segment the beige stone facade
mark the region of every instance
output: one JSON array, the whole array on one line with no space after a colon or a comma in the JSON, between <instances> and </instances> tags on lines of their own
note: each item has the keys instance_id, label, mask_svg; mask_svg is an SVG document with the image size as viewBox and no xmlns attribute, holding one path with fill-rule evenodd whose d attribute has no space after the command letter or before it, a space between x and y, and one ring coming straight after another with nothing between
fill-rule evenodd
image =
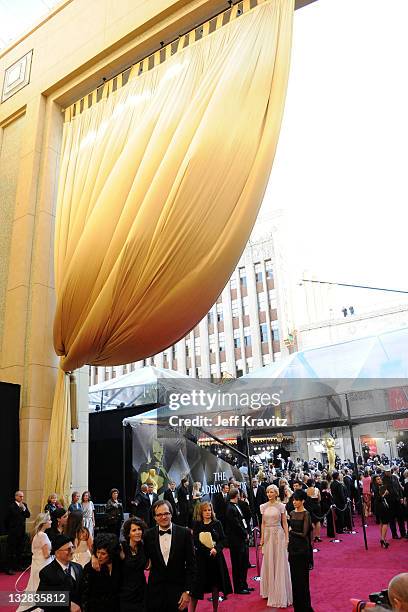
<instances>
[{"instance_id":1,"label":"beige stone facade","mask_svg":"<svg viewBox=\"0 0 408 612\"><path fill-rule=\"evenodd\" d=\"M55 301L53 273L53 240L58 169L63 122L62 109L91 91L126 68L159 48L161 42L167 43L226 8L226 2L218 0L67 0L58 5L46 18L29 32L0 53L0 84L3 89L6 71L22 58L31 56L31 71L24 80L25 86L13 92L12 87L0 107L0 380L21 385L21 441L20 486L25 492L34 516L38 510L41 496L52 402L58 362L52 345L52 324ZM80 393L84 410L80 415L81 426L73 443L73 488L85 489L87 477L87 427L86 376L80 376ZM299 7L306 2L299 0Z\"/></svg>"},{"instance_id":2,"label":"beige stone facade","mask_svg":"<svg viewBox=\"0 0 408 612\"><path fill-rule=\"evenodd\" d=\"M0 109L0 380L21 385L20 424L21 428L20 487L25 491L33 516L39 510L53 396L58 362L52 343L52 325L55 302L53 271L53 238L59 157L63 123L62 109L119 72L160 47L160 41L167 42L224 8L222 2L199 0L119 0L69 0L62 3L31 31L0 53L1 88L6 70L32 49L32 62L29 83L3 102ZM73 488L84 490L87 484L87 375L79 374L80 404L80 428L73 443Z\"/></svg>"}]
</instances>

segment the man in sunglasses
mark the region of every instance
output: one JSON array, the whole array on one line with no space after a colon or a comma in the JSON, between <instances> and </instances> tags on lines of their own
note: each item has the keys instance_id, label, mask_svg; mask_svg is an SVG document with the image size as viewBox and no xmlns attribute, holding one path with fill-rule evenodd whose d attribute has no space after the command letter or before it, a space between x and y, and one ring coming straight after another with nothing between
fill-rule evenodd
<instances>
[{"instance_id":1,"label":"man in sunglasses","mask_svg":"<svg viewBox=\"0 0 408 612\"><path fill-rule=\"evenodd\" d=\"M166 500L158 500L153 504L152 511L157 526L146 531L144 537L144 546L146 555L150 560L150 573L147 590L147 600L146 605L148 612L175 612L187 609L190 601L190 593L196 574L196 563L192 536L189 529L172 523L172 505Z\"/></svg>"}]
</instances>

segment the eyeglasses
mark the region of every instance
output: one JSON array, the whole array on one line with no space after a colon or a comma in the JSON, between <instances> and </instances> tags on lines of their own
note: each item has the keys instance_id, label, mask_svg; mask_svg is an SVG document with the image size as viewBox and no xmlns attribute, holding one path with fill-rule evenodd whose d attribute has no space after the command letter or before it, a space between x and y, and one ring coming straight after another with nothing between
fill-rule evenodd
<instances>
[{"instance_id":1,"label":"eyeglasses","mask_svg":"<svg viewBox=\"0 0 408 612\"><path fill-rule=\"evenodd\" d=\"M155 516L157 518L170 516L172 514L169 512L165 512L163 513L156 513Z\"/></svg>"}]
</instances>

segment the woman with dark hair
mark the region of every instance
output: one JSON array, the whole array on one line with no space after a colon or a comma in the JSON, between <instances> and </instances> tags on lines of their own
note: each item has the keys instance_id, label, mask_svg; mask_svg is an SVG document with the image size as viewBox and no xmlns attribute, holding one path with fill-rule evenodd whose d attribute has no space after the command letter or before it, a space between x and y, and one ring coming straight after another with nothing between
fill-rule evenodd
<instances>
[{"instance_id":1,"label":"woman with dark hair","mask_svg":"<svg viewBox=\"0 0 408 612\"><path fill-rule=\"evenodd\" d=\"M311 601L309 585L309 571L312 567L313 563L313 555L311 543L311 535L312 527L311 518L309 512L305 509L304 504L308 497L307 493L303 490L296 490L293 496L293 504L295 509L291 512L289 520L289 541L288 545L289 559L292 587L294 612L313 612Z\"/></svg>"},{"instance_id":2,"label":"woman with dark hair","mask_svg":"<svg viewBox=\"0 0 408 612\"><path fill-rule=\"evenodd\" d=\"M93 569L91 561L85 566L83 576L82 612L119 612L119 594L121 574L120 569L120 549L118 539L114 534L106 533L101 533L94 539L93 552L99 565L99 570Z\"/></svg>"},{"instance_id":3,"label":"woman with dark hair","mask_svg":"<svg viewBox=\"0 0 408 612\"><path fill-rule=\"evenodd\" d=\"M144 612L145 608L145 601L146 581L144 572L147 562L143 546L143 536L147 527L143 520L139 518L130 518L123 524L123 532L126 541L122 543L121 564L121 581L119 594L120 606L120 612Z\"/></svg>"},{"instance_id":4,"label":"woman with dark hair","mask_svg":"<svg viewBox=\"0 0 408 612\"><path fill-rule=\"evenodd\" d=\"M390 506L387 498L389 495L387 488L383 486L382 477L378 475L374 479L373 483L374 499L373 501L376 518L380 525L380 546L386 549L390 546L386 539L388 528L391 516Z\"/></svg>"},{"instance_id":5,"label":"woman with dark hair","mask_svg":"<svg viewBox=\"0 0 408 612\"><path fill-rule=\"evenodd\" d=\"M123 511L122 504L118 501L119 491L116 487L110 490L110 497L106 505L105 509L107 528L108 531L115 534L119 539L120 530L123 520Z\"/></svg>"},{"instance_id":6,"label":"woman with dark hair","mask_svg":"<svg viewBox=\"0 0 408 612\"><path fill-rule=\"evenodd\" d=\"M72 542L74 543L77 533L82 525L83 517L83 513L79 510L75 510L77 511L70 512L67 519L66 523L64 527L64 534L71 539Z\"/></svg>"},{"instance_id":7,"label":"woman with dark hair","mask_svg":"<svg viewBox=\"0 0 408 612\"><path fill-rule=\"evenodd\" d=\"M195 611L199 599L202 600L205 593L212 592L212 602L214 611L218 609L219 597L220 590L225 596L232 593L232 588L231 583L223 553L223 549L226 544L226 540L221 522L216 519L211 502L200 503L197 515L197 519L193 524L193 535L197 561L197 571L195 584L193 586L191 596L191 612Z\"/></svg>"},{"instance_id":8,"label":"woman with dark hair","mask_svg":"<svg viewBox=\"0 0 408 612\"><path fill-rule=\"evenodd\" d=\"M306 483L307 487L306 491L307 495L305 506L310 514L312 523L314 530L314 542L320 542L322 541L320 537L321 524L320 522L322 513L320 504L321 498L321 494L319 489L315 485L315 481L312 479L308 479Z\"/></svg>"},{"instance_id":9,"label":"woman with dark hair","mask_svg":"<svg viewBox=\"0 0 408 612\"><path fill-rule=\"evenodd\" d=\"M335 530L333 518L333 513L331 510L331 508L333 501L332 495L329 486L328 480L323 480L321 483L321 509L322 515L326 516L326 533L327 537L334 538L335 536Z\"/></svg>"},{"instance_id":10,"label":"woman with dark hair","mask_svg":"<svg viewBox=\"0 0 408 612\"><path fill-rule=\"evenodd\" d=\"M45 530L45 532L51 542L52 546L56 537L64 533L65 526L68 518L68 513L65 508L57 508L51 515L51 527Z\"/></svg>"}]
</instances>

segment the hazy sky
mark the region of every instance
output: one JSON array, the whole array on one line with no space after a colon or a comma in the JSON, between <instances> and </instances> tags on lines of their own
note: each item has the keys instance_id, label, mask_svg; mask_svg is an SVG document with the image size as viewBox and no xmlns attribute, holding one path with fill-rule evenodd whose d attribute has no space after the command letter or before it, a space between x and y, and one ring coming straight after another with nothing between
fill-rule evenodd
<instances>
[{"instance_id":1,"label":"hazy sky","mask_svg":"<svg viewBox=\"0 0 408 612\"><path fill-rule=\"evenodd\" d=\"M407 164L408 130L408 0L319 0L295 13L292 63L285 114L277 153L260 219L264 225L272 209L284 208L290 231L285 237L285 244L289 247L290 265L297 279L305 268L320 279L389 287L408 290L408 281L406 272L407 246L408 170ZM383 294L376 294L375 299L381 302Z\"/></svg>"}]
</instances>

